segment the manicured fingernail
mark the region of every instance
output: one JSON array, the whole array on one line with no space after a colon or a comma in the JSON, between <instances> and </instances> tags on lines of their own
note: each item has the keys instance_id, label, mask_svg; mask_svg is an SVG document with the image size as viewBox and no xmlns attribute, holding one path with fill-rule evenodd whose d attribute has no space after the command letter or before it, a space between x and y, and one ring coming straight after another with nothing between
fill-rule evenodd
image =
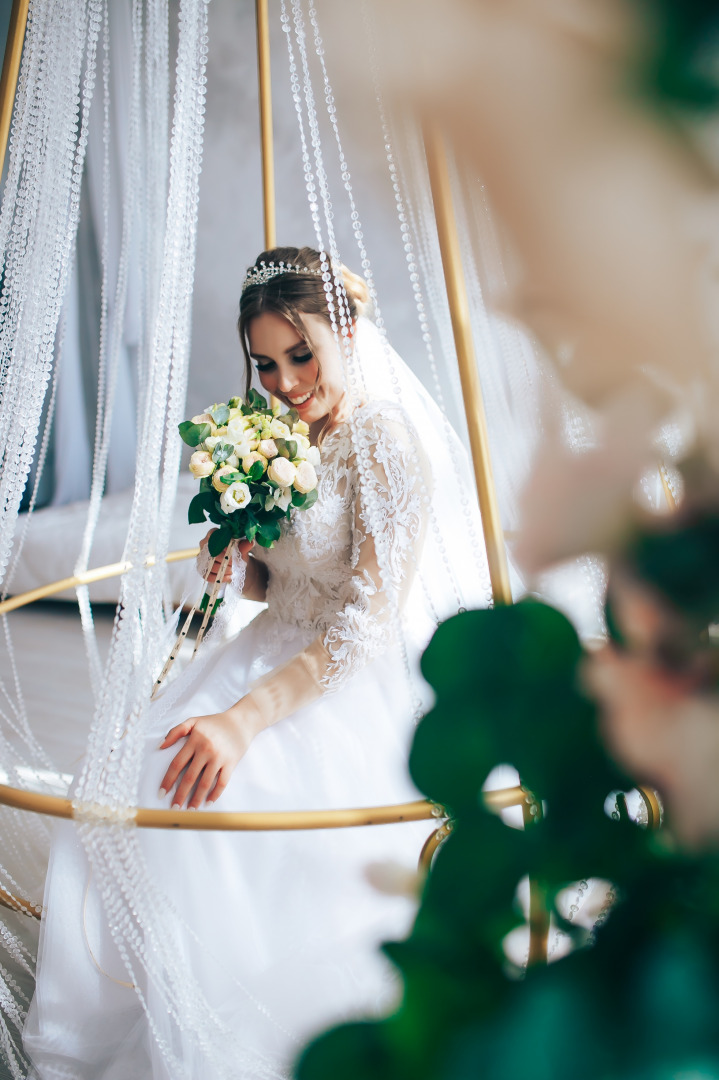
<instances>
[{"instance_id":1,"label":"manicured fingernail","mask_svg":"<svg viewBox=\"0 0 719 1080\"><path fill-rule=\"evenodd\" d=\"M188 806L188 810L193 811L197 811L198 808L195 806Z\"/></svg>"},{"instance_id":2,"label":"manicured fingernail","mask_svg":"<svg viewBox=\"0 0 719 1080\"><path fill-rule=\"evenodd\" d=\"M163 787L160 787L159 791L158 796L161 800L165 798L167 794L167 790Z\"/></svg>"},{"instance_id":3,"label":"manicured fingernail","mask_svg":"<svg viewBox=\"0 0 719 1080\"><path fill-rule=\"evenodd\" d=\"M178 802L173 802L171 806L171 809L180 809L182 805Z\"/></svg>"}]
</instances>

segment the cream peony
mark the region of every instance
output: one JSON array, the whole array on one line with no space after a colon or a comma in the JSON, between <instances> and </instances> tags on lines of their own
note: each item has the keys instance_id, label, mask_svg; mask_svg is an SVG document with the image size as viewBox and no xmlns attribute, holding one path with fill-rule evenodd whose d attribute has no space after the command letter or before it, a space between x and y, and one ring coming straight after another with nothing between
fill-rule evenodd
<instances>
[{"instance_id":1,"label":"cream peony","mask_svg":"<svg viewBox=\"0 0 719 1080\"><path fill-rule=\"evenodd\" d=\"M253 451L242 458L242 468L245 473L249 474L251 467L258 461L262 463L263 467L263 473L266 469L268 464L267 458L260 453Z\"/></svg>"},{"instance_id":2,"label":"cream peony","mask_svg":"<svg viewBox=\"0 0 719 1080\"><path fill-rule=\"evenodd\" d=\"M277 457L272 462L268 469L267 474L270 480L282 488L290 488L295 480L297 469L288 459L282 457Z\"/></svg>"},{"instance_id":3,"label":"cream peony","mask_svg":"<svg viewBox=\"0 0 719 1080\"><path fill-rule=\"evenodd\" d=\"M308 423L302 420L297 420L293 425L293 434L300 434L305 436L309 436L309 427Z\"/></svg>"},{"instance_id":4,"label":"cream peony","mask_svg":"<svg viewBox=\"0 0 719 1080\"><path fill-rule=\"evenodd\" d=\"M314 466L306 460L301 462L296 468L296 474L293 483L294 488L302 494L306 494L314 490L317 486L318 479Z\"/></svg>"},{"instance_id":5,"label":"cream peony","mask_svg":"<svg viewBox=\"0 0 719 1080\"><path fill-rule=\"evenodd\" d=\"M289 427L283 422L277 419L272 419L270 426L270 434L273 439L281 438L288 439L291 437L291 432Z\"/></svg>"},{"instance_id":6,"label":"cream peony","mask_svg":"<svg viewBox=\"0 0 719 1080\"><path fill-rule=\"evenodd\" d=\"M206 451L197 451L192 454L189 463L189 469L193 476L198 479L211 475L215 470L215 465L212 459L211 454Z\"/></svg>"},{"instance_id":7,"label":"cream peony","mask_svg":"<svg viewBox=\"0 0 719 1080\"><path fill-rule=\"evenodd\" d=\"M258 449L259 453L267 459L273 458L277 456L278 450L274 440L270 439L266 439L259 442Z\"/></svg>"},{"instance_id":8,"label":"cream peony","mask_svg":"<svg viewBox=\"0 0 719 1080\"><path fill-rule=\"evenodd\" d=\"M251 499L251 494L249 486L244 481L235 481L228 486L223 492L220 499L221 508L227 515L248 505Z\"/></svg>"},{"instance_id":9,"label":"cream peony","mask_svg":"<svg viewBox=\"0 0 719 1080\"><path fill-rule=\"evenodd\" d=\"M227 490L229 484L223 482L222 477L237 476L237 469L225 464L216 470L212 478L212 485L218 492L223 493Z\"/></svg>"},{"instance_id":10,"label":"cream peony","mask_svg":"<svg viewBox=\"0 0 719 1080\"><path fill-rule=\"evenodd\" d=\"M319 467L321 460L321 456L318 447L314 446L310 446L305 454L306 459L315 469Z\"/></svg>"}]
</instances>

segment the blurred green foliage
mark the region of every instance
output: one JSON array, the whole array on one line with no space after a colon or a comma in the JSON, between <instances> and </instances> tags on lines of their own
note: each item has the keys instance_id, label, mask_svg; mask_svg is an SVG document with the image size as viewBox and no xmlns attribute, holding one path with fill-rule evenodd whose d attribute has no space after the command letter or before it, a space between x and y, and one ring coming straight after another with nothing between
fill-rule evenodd
<instances>
[{"instance_id":1,"label":"blurred green foliage","mask_svg":"<svg viewBox=\"0 0 719 1080\"><path fill-rule=\"evenodd\" d=\"M700 1078L719 1076L719 864L715 858L691 858L672 851L664 832L653 833L630 821L621 795L613 816L603 810L607 795L633 787L605 754L598 738L596 707L582 694L578 677L583 651L569 622L555 610L532 600L511 607L464 613L441 625L423 659L423 672L436 691L436 705L418 727L411 758L412 776L423 793L449 808L456 823L427 880L415 927L407 940L384 946L402 976L405 996L395 1014L384 1020L347 1024L326 1033L308 1047L297 1065L297 1080L576 1080ZM565 958L521 972L506 960L502 939L525 920L515 901L518 882L527 875L539 884L552 911L560 889L592 876L611 881L619 900L590 943L585 929L556 917L576 948ZM511 763L546 806L546 816L523 831L511 828L484 807L481 789L488 772L499 763Z\"/></svg>"},{"instance_id":2,"label":"blurred green foliage","mask_svg":"<svg viewBox=\"0 0 719 1080\"><path fill-rule=\"evenodd\" d=\"M653 44L646 61L643 77L652 93L662 101L682 107L705 110L715 108L719 103L719 3L715 0L633 0L645 16L651 30Z\"/></svg>"}]
</instances>

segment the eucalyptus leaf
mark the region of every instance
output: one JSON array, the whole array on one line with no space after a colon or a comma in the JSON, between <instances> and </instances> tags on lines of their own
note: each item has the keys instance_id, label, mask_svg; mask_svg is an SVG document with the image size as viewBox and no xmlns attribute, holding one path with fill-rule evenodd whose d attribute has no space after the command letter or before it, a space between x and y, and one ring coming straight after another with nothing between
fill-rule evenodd
<instances>
[{"instance_id":1,"label":"eucalyptus leaf","mask_svg":"<svg viewBox=\"0 0 719 1080\"><path fill-rule=\"evenodd\" d=\"M191 447L196 447L207 438L210 437L212 429L210 423L195 424L191 421L184 421L178 425L179 434L184 442Z\"/></svg>"},{"instance_id":2,"label":"eucalyptus leaf","mask_svg":"<svg viewBox=\"0 0 719 1080\"><path fill-rule=\"evenodd\" d=\"M229 406L223 403L215 406L210 412L217 427L221 427L226 425L230 416L230 411Z\"/></svg>"},{"instance_id":3,"label":"eucalyptus leaf","mask_svg":"<svg viewBox=\"0 0 719 1080\"><path fill-rule=\"evenodd\" d=\"M255 461L251 467L248 475L250 480L255 482L260 480L264 472L264 467L262 461Z\"/></svg>"},{"instance_id":4,"label":"eucalyptus leaf","mask_svg":"<svg viewBox=\"0 0 719 1080\"><path fill-rule=\"evenodd\" d=\"M289 455L290 460L294 460L297 456L298 450L298 443L294 440L288 440L287 443L288 457Z\"/></svg>"},{"instance_id":5,"label":"eucalyptus leaf","mask_svg":"<svg viewBox=\"0 0 719 1080\"><path fill-rule=\"evenodd\" d=\"M279 456L289 459L290 455L287 440L278 436L274 441L278 451Z\"/></svg>"},{"instance_id":6,"label":"eucalyptus leaf","mask_svg":"<svg viewBox=\"0 0 719 1080\"><path fill-rule=\"evenodd\" d=\"M254 388L251 387L248 394L248 404L254 409L267 409L268 405L267 399Z\"/></svg>"},{"instance_id":7,"label":"eucalyptus leaf","mask_svg":"<svg viewBox=\"0 0 719 1080\"><path fill-rule=\"evenodd\" d=\"M212 452L212 460L217 464L224 463L234 452L234 444L227 442L218 442L215 446Z\"/></svg>"},{"instance_id":8,"label":"eucalyptus leaf","mask_svg":"<svg viewBox=\"0 0 719 1080\"><path fill-rule=\"evenodd\" d=\"M318 492L316 488L306 494L305 499L302 508L305 510L309 509L317 501L318 497Z\"/></svg>"}]
</instances>

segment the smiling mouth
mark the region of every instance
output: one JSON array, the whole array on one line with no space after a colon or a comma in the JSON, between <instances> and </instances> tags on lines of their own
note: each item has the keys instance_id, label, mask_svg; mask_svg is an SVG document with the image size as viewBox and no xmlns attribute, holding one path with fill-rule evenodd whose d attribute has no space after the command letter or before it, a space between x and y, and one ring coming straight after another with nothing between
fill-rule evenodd
<instances>
[{"instance_id":1,"label":"smiling mouth","mask_svg":"<svg viewBox=\"0 0 719 1080\"><path fill-rule=\"evenodd\" d=\"M314 392L313 389L307 393L297 398L293 398L288 396L288 400L290 404L296 407L305 403L313 396Z\"/></svg>"}]
</instances>

